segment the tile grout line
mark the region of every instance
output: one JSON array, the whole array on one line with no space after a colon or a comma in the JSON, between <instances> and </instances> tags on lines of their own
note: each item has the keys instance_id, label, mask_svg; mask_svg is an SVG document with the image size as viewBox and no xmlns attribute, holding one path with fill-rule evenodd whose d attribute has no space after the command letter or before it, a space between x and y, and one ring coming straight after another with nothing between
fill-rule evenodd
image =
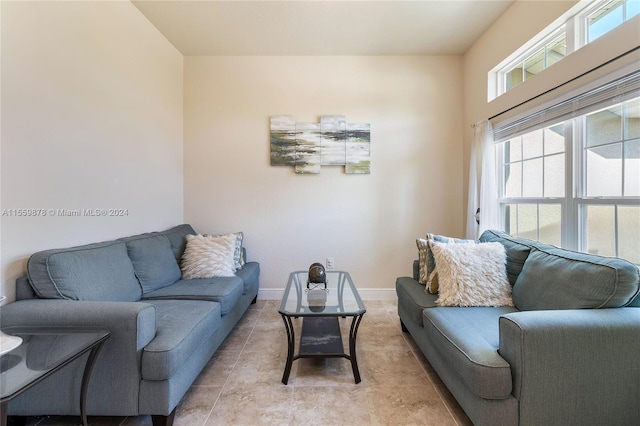
<instances>
[{"instance_id":1,"label":"tile grout line","mask_svg":"<svg viewBox=\"0 0 640 426\"><path fill-rule=\"evenodd\" d=\"M211 407L208 414L203 423L203 426L205 426L213 413L216 407L216 406L224 392L227 385L243 353L247 343L254 331L257 323L257 319L254 323L251 327L251 331L239 352L238 356L233 365L229 374L222 385L220 391L217 396ZM260 310L260 314L258 318L259 319L263 312L266 304Z\"/></svg>"},{"instance_id":2,"label":"tile grout line","mask_svg":"<svg viewBox=\"0 0 640 426\"><path fill-rule=\"evenodd\" d=\"M436 383L434 383L431 376L416 353L413 349L408 341L408 337L404 335L409 333L401 332L403 338L409 347L412 354L414 358L427 377L437 394L440 400L443 404L454 422L457 426L461 426L457 419L447 401L443 396L439 387Z\"/></svg>"}]
</instances>

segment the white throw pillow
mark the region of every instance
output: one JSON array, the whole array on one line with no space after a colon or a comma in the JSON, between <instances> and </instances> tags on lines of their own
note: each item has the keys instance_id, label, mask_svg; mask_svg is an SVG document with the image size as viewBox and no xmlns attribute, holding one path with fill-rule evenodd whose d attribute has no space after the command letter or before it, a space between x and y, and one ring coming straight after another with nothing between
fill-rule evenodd
<instances>
[{"instance_id":1,"label":"white throw pillow","mask_svg":"<svg viewBox=\"0 0 640 426\"><path fill-rule=\"evenodd\" d=\"M436 243L431 246L438 267L439 281L439 296L436 303L441 306L513 306L511 287L506 274L506 252L504 246L497 242L476 244L458 244Z\"/></svg>"},{"instance_id":2,"label":"white throw pillow","mask_svg":"<svg viewBox=\"0 0 640 426\"><path fill-rule=\"evenodd\" d=\"M236 246L236 236L232 234L221 236L216 236L188 235L185 251L183 255L181 264L182 278L187 279L219 277L227 277L234 276L236 271L234 259L234 255Z\"/></svg>"},{"instance_id":3,"label":"white throw pillow","mask_svg":"<svg viewBox=\"0 0 640 426\"><path fill-rule=\"evenodd\" d=\"M243 239L243 232L235 232L237 233L225 234L217 234L213 235L209 234L204 234L205 237L212 237L210 236L216 237L230 235L234 235L236 239L235 251L234 256L235 270L240 269L244 266L246 262L244 258L242 249Z\"/></svg>"}]
</instances>

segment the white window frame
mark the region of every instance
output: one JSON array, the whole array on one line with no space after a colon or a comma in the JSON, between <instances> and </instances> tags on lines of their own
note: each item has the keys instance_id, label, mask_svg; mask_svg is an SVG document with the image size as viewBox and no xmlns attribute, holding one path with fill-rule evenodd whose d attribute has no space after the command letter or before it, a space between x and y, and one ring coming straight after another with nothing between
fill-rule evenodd
<instances>
[{"instance_id":1,"label":"white window frame","mask_svg":"<svg viewBox=\"0 0 640 426\"><path fill-rule=\"evenodd\" d=\"M624 186L625 182L624 177L624 166L625 162L622 163L622 188L621 195L617 196L588 196L586 183L587 175L585 170L586 162L585 148L586 137L585 133L586 127L586 114L575 118L573 130L577 133L578 137L574 139L573 148L574 155L577 160L574 164L575 194L573 201L575 205L573 214L576 224L575 228L570 236L569 244L575 245L575 250L586 252L588 250L587 243L587 208L590 206L613 206L615 213L614 218L615 240L615 256L619 256L619 247L618 216L617 211L620 206L640 206L640 196L631 196L625 195ZM628 142L623 133L621 142ZM635 140L638 138L633 138L630 140ZM622 154L624 157L624 149Z\"/></svg>"},{"instance_id":2,"label":"white window frame","mask_svg":"<svg viewBox=\"0 0 640 426\"><path fill-rule=\"evenodd\" d=\"M582 47L588 44L588 20L591 15L606 7L615 0L604 1L600 0L593 0L589 1L582 1L572 8L565 14L566 18L553 23L492 69L488 74L490 92L487 97L489 101L507 92L506 84L507 80L506 76L516 65L524 62L538 52L538 50L547 44L564 31L566 43L566 53L565 58ZM629 19L626 15L626 3L631 0L623 0L623 23ZM523 80L522 85L527 80Z\"/></svg>"},{"instance_id":3,"label":"white window frame","mask_svg":"<svg viewBox=\"0 0 640 426\"><path fill-rule=\"evenodd\" d=\"M616 1L623 2L622 9L623 16L621 25L629 19L627 15L627 3L631 0L612 0L606 1L598 0L594 0L593 4L587 7L582 11L576 15L573 21L577 23L576 28L578 28L576 35L578 42L578 46L582 47L589 44L588 37L588 20L590 16L605 8L610 4ZM639 0L632 0L635 1Z\"/></svg>"},{"instance_id":4,"label":"white window frame","mask_svg":"<svg viewBox=\"0 0 640 426\"><path fill-rule=\"evenodd\" d=\"M502 94L507 92L507 79L506 77L513 68L522 63L523 74L525 72L524 63L525 63L542 49L543 49L564 32L566 41L569 37L569 33L567 31L567 26L563 24L526 49L526 51L502 66L495 74L496 82L496 86L498 89L498 95ZM546 58L546 53L545 55L545 64L543 69L547 69ZM566 55L570 54L568 43ZM525 83L526 79L523 75L523 81L519 84Z\"/></svg>"},{"instance_id":5,"label":"white window frame","mask_svg":"<svg viewBox=\"0 0 640 426\"><path fill-rule=\"evenodd\" d=\"M565 161L565 197L506 197L505 190L505 160L504 144L508 139L501 141L496 146L496 163L498 168L499 196L498 202L499 206L501 225L502 229L506 231L506 209L508 205L530 205L535 204L538 211L537 218L538 223L537 230L538 240L540 235L539 226L539 206L546 204L559 204L561 211L561 246L566 248L575 249L577 248L570 243L571 235L566 231L564 224L570 223L569 211L573 210L570 205L573 198L573 173L567 172L572 169L573 157L573 153L571 149L571 142L568 137L572 135L572 129L567 129L573 126L566 125L572 120L562 120L542 128L548 128L563 122L565 123L564 130L564 137L565 145L564 149Z\"/></svg>"},{"instance_id":6,"label":"white window frame","mask_svg":"<svg viewBox=\"0 0 640 426\"><path fill-rule=\"evenodd\" d=\"M587 226L586 213L588 206L613 206L616 213L614 218L615 234L615 256L619 255L619 241L617 208L621 206L640 206L640 196L632 196L624 195L624 190L620 196L586 196L586 176L585 167L586 161L585 136L586 116L596 111L592 111L587 113L553 123L548 123L540 128L547 128L564 122L565 158L565 197L506 197L505 192L506 187L504 142L511 140L514 136L496 142L496 161L499 184L499 197L498 201L501 213L502 229L506 230L507 217L506 212L506 205L527 205L536 204L538 209L541 204L559 204L561 209L561 246L573 250L587 252ZM539 238L539 215L537 232ZM530 133L537 130L531 128ZM623 136L622 141L627 141Z\"/></svg>"}]
</instances>

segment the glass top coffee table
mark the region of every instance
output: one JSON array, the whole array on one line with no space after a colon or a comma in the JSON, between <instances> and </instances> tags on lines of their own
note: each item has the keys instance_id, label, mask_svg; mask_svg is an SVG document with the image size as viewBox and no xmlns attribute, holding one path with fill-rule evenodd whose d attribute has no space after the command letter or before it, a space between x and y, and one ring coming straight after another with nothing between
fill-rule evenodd
<instances>
[{"instance_id":1,"label":"glass top coffee table","mask_svg":"<svg viewBox=\"0 0 640 426\"><path fill-rule=\"evenodd\" d=\"M287 385L293 361L300 358L327 357L341 357L350 360L356 385L361 381L356 358L356 337L359 326L366 309L349 274L344 271L326 270L327 284L308 283L308 271L296 271L291 273L280 304L279 310L286 327L288 343L288 349L287 360L282 380L283 384ZM349 354L344 351L339 322L339 317L352 317L349 335ZM298 354L294 354L295 340L295 334L292 319L300 317L303 321Z\"/></svg>"},{"instance_id":2,"label":"glass top coffee table","mask_svg":"<svg viewBox=\"0 0 640 426\"><path fill-rule=\"evenodd\" d=\"M80 394L80 409L82 425L87 425L86 408L86 394L88 383L95 360L103 342L109 337L110 333L104 330L87 329L67 327L8 327L1 330L8 335L22 338L21 344L9 352L0 356L0 424L4 426L7 422L7 410L9 401L84 354L90 353L85 365Z\"/></svg>"}]
</instances>

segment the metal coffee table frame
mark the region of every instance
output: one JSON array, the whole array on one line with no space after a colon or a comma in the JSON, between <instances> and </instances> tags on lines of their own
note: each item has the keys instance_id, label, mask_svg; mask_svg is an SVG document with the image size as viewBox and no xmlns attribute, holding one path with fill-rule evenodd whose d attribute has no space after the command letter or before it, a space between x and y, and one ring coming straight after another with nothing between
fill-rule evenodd
<instances>
[{"instance_id":1,"label":"metal coffee table frame","mask_svg":"<svg viewBox=\"0 0 640 426\"><path fill-rule=\"evenodd\" d=\"M51 366L40 371L29 379L25 378L16 390L0 398L0 424L3 426L7 425L7 410L9 401L16 397L89 351L89 355L86 361L82 378L79 404L82 425L87 426L86 403L86 395L91 374L97 356L104 342L110 335L109 331L97 329L87 329L68 327L9 327L2 330L7 333L22 336L62 336L72 334L86 335L85 340L80 347L75 348L53 362ZM24 342L13 351L17 351L25 344ZM25 419L20 418L19 423Z\"/></svg>"},{"instance_id":2,"label":"metal coffee table frame","mask_svg":"<svg viewBox=\"0 0 640 426\"><path fill-rule=\"evenodd\" d=\"M293 362L301 358L347 358L351 363L354 379L356 384L361 382L356 353L356 340L359 326L366 309L349 274L344 271L326 270L328 284L326 289L316 284L307 284L307 271L296 271L291 273L279 308L287 333L287 342L288 346L287 359L282 379L283 384L287 385ZM339 322L340 318L352 317L349 333L349 353L345 354ZM295 332L292 318L302 317L303 321L298 354L295 354ZM317 292L326 291L326 304L318 303ZM311 292L316 292L312 299Z\"/></svg>"}]
</instances>

